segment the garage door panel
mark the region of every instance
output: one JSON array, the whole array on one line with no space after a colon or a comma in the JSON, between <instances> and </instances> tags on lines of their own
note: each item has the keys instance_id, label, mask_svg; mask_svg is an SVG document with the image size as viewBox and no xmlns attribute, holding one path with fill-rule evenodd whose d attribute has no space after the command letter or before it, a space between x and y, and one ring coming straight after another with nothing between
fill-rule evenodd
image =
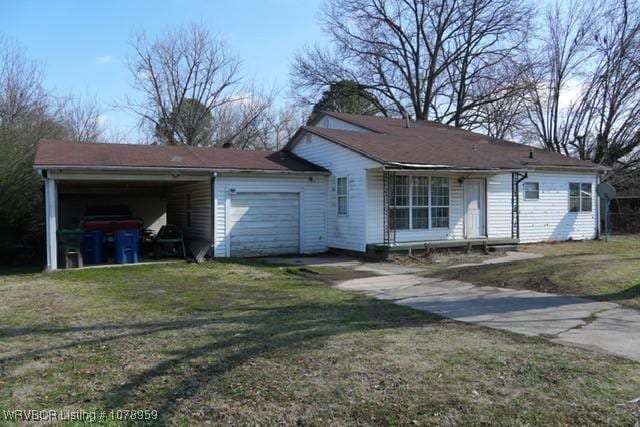
<instances>
[{"instance_id":1,"label":"garage door panel","mask_svg":"<svg viewBox=\"0 0 640 427\"><path fill-rule=\"evenodd\" d=\"M270 230L264 230L265 226L264 222L252 221L242 221L231 229L232 234L245 232L250 230L252 234L276 235L281 233L290 231L295 232L296 236L298 234L297 223L293 222L283 222L276 224L270 224ZM237 225L241 223L241 227Z\"/></svg>"},{"instance_id":2,"label":"garage door panel","mask_svg":"<svg viewBox=\"0 0 640 427\"><path fill-rule=\"evenodd\" d=\"M231 197L231 212L229 213L231 225L230 236L230 248L231 256L254 256L299 253L299 194L285 193L240 193Z\"/></svg>"},{"instance_id":3,"label":"garage door panel","mask_svg":"<svg viewBox=\"0 0 640 427\"><path fill-rule=\"evenodd\" d=\"M254 209L248 210L243 212L234 210L231 216L231 219L236 220L264 220L265 214L272 220L278 221L282 221L291 220L291 214L292 210L291 208L283 209L281 208L279 212L273 213L266 213L261 209Z\"/></svg>"}]
</instances>

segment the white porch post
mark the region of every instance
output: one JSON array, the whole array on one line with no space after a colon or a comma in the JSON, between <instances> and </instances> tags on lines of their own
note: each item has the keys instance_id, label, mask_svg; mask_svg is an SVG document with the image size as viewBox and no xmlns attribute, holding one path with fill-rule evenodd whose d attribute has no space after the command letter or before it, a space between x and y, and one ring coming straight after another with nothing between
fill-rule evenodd
<instances>
[{"instance_id":1,"label":"white porch post","mask_svg":"<svg viewBox=\"0 0 640 427\"><path fill-rule=\"evenodd\" d=\"M57 258L57 207L58 203L57 196L57 185L54 179L45 179L45 214L46 236L47 260L47 270L51 271L56 270L58 265Z\"/></svg>"}]
</instances>

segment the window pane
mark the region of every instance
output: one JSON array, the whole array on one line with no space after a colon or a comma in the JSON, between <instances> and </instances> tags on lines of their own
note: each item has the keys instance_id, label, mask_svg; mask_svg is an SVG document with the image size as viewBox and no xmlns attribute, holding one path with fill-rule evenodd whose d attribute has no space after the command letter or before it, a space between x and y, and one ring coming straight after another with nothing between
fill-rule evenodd
<instances>
[{"instance_id":1,"label":"window pane","mask_svg":"<svg viewBox=\"0 0 640 427\"><path fill-rule=\"evenodd\" d=\"M338 214L342 215L346 215L347 213L347 198L344 196L339 196L338 199Z\"/></svg>"},{"instance_id":2,"label":"window pane","mask_svg":"<svg viewBox=\"0 0 640 427\"><path fill-rule=\"evenodd\" d=\"M432 228L449 228L449 207L431 207L431 224Z\"/></svg>"},{"instance_id":3,"label":"window pane","mask_svg":"<svg viewBox=\"0 0 640 427\"><path fill-rule=\"evenodd\" d=\"M337 192L338 196L345 195L347 194L347 179L346 177L342 177L337 179Z\"/></svg>"},{"instance_id":4,"label":"window pane","mask_svg":"<svg viewBox=\"0 0 640 427\"><path fill-rule=\"evenodd\" d=\"M400 230L401 229L409 229L409 208L390 208L390 220L389 222L392 229Z\"/></svg>"},{"instance_id":5,"label":"window pane","mask_svg":"<svg viewBox=\"0 0 640 427\"><path fill-rule=\"evenodd\" d=\"M525 199L539 199L539 183L535 182L527 182L525 183L524 184L524 195Z\"/></svg>"},{"instance_id":6,"label":"window pane","mask_svg":"<svg viewBox=\"0 0 640 427\"><path fill-rule=\"evenodd\" d=\"M578 197L580 193L580 184L576 183L570 183L569 186L570 193L570 197Z\"/></svg>"},{"instance_id":7,"label":"window pane","mask_svg":"<svg viewBox=\"0 0 640 427\"><path fill-rule=\"evenodd\" d=\"M428 177L412 177L412 206L428 206Z\"/></svg>"},{"instance_id":8,"label":"window pane","mask_svg":"<svg viewBox=\"0 0 640 427\"><path fill-rule=\"evenodd\" d=\"M580 198L578 197L570 197L569 204L569 211L572 212L578 212L580 209Z\"/></svg>"},{"instance_id":9,"label":"window pane","mask_svg":"<svg viewBox=\"0 0 640 427\"><path fill-rule=\"evenodd\" d=\"M395 195L394 200L391 201L393 206L409 206L409 176L396 176L394 189Z\"/></svg>"},{"instance_id":10,"label":"window pane","mask_svg":"<svg viewBox=\"0 0 640 427\"><path fill-rule=\"evenodd\" d=\"M449 179L446 177L431 177L431 206L449 206Z\"/></svg>"},{"instance_id":11,"label":"window pane","mask_svg":"<svg viewBox=\"0 0 640 427\"><path fill-rule=\"evenodd\" d=\"M428 207L419 207L417 208L413 208L412 213L412 229L424 229L428 228Z\"/></svg>"},{"instance_id":12,"label":"window pane","mask_svg":"<svg viewBox=\"0 0 640 427\"><path fill-rule=\"evenodd\" d=\"M581 183L581 211L591 212L592 208L592 188L591 184L587 183Z\"/></svg>"}]
</instances>

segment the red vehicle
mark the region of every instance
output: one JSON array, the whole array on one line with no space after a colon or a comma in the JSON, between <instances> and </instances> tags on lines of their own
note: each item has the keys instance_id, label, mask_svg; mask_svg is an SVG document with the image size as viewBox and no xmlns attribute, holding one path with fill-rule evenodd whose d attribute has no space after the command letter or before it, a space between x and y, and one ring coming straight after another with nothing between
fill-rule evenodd
<instances>
[{"instance_id":1,"label":"red vehicle","mask_svg":"<svg viewBox=\"0 0 640 427\"><path fill-rule=\"evenodd\" d=\"M80 223L80 227L85 231L100 230L104 231L108 238L111 237L112 233L117 230L128 229L135 229L142 231L143 227L143 223L141 219L133 217L128 207L123 205L114 205L112 206L95 206L89 207L85 210L85 214Z\"/></svg>"}]
</instances>

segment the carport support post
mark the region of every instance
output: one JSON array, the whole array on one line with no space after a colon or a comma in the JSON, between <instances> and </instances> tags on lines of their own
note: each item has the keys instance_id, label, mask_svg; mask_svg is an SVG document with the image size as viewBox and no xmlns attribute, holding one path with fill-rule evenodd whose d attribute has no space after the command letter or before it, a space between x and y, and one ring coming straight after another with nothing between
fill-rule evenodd
<instances>
[{"instance_id":1,"label":"carport support post","mask_svg":"<svg viewBox=\"0 0 640 427\"><path fill-rule=\"evenodd\" d=\"M54 179L47 178L45 181L45 214L46 236L47 260L47 270L49 271L56 270L58 265L57 258L57 197L57 185Z\"/></svg>"}]
</instances>

